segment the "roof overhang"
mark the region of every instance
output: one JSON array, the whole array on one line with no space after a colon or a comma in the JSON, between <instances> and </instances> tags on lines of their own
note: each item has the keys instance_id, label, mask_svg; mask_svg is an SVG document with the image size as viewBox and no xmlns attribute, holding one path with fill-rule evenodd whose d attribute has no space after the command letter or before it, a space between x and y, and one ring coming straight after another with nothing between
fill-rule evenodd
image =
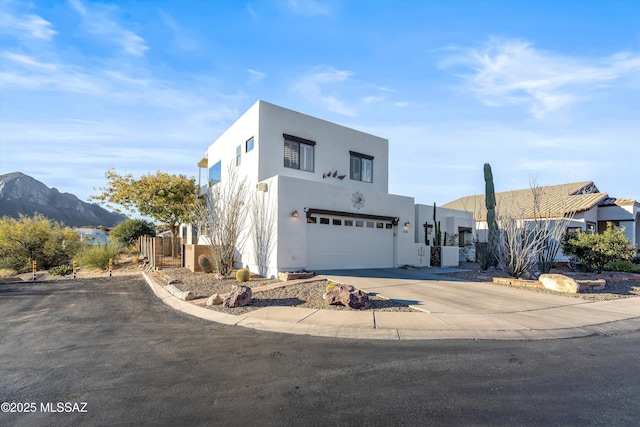
<instances>
[{"instance_id":1,"label":"roof overhang","mask_svg":"<svg viewBox=\"0 0 640 427\"><path fill-rule=\"evenodd\" d=\"M332 216L349 217L354 218L375 220L384 221L390 221L393 225L397 225L399 221L398 217L387 216L350 212L311 208L305 208L307 218L308 218L315 214Z\"/></svg>"}]
</instances>

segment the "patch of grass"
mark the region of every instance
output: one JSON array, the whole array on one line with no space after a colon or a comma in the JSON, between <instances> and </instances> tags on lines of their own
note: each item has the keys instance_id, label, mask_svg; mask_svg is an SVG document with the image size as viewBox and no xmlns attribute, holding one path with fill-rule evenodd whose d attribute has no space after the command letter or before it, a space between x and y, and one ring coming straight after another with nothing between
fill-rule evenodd
<instances>
[{"instance_id":1,"label":"patch of grass","mask_svg":"<svg viewBox=\"0 0 640 427\"><path fill-rule=\"evenodd\" d=\"M84 267L91 267L103 270L107 269L109 264L109 259L113 259L114 263L120 252L120 247L116 244L110 243L106 245L102 245L86 246L83 250L78 262Z\"/></svg>"},{"instance_id":2,"label":"patch of grass","mask_svg":"<svg viewBox=\"0 0 640 427\"><path fill-rule=\"evenodd\" d=\"M632 264L631 262L623 261L615 261L609 263L604 266L603 270L608 271L613 271L633 273L640 273L640 266Z\"/></svg>"}]
</instances>

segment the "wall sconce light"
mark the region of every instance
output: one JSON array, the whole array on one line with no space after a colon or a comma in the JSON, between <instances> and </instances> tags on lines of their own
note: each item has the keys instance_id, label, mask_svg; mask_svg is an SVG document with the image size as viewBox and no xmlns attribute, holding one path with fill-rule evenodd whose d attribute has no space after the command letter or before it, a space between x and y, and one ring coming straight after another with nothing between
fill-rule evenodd
<instances>
[{"instance_id":1,"label":"wall sconce light","mask_svg":"<svg viewBox=\"0 0 640 427\"><path fill-rule=\"evenodd\" d=\"M297 218L299 215L298 211L296 210L295 209L292 213L292 217L295 218Z\"/></svg>"},{"instance_id":2,"label":"wall sconce light","mask_svg":"<svg viewBox=\"0 0 640 427\"><path fill-rule=\"evenodd\" d=\"M433 229L433 225L431 224L425 223L425 228L427 233L430 234L432 233Z\"/></svg>"},{"instance_id":3,"label":"wall sconce light","mask_svg":"<svg viewBox=\"0 0 640 427\"><path fill-rule=\"evenodd\" d=\"M409 228L411 224L410 223L408 220L406 223L405 221L404 227Z\"/></svg>"},{"instance_id":4,"label":"wall sconce light","mask_svg":"<svg viewBox=\"0 0 640 427\"><path fill-rule=\"evenodd\" d=\"M410 222L408 221L407 220L404 224L403 231L404 233L408 233L409 228L410 226Z\"/></svg>"}]
</instances>

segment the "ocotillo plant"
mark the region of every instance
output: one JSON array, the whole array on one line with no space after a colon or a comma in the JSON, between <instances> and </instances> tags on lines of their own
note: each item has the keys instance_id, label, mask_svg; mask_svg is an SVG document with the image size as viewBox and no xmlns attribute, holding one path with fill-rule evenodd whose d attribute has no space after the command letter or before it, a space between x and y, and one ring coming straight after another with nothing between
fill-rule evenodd
<instances>
[{"instance_id":1,"label":"ocotillo plant","mask_svg":"<svg viewBox=\"0 0 640 427\"><path fill-rule=\"evenodd\" d=\"M487 211L488 236L487 259L484 263L488 267L495 264L497 257L497 252L499 233L495 210L496 204L495 192L492 173L490 164L486 163L484 165L485 195L485 203ZM482 265L483 269L486 267Z\"/></svg>"}]
</instances>

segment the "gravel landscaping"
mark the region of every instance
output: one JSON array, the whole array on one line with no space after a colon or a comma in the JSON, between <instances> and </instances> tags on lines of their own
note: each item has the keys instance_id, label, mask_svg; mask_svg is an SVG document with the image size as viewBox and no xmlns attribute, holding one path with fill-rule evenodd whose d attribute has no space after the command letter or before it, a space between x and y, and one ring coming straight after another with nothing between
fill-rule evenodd
<instances>
[{"instance_id":1,"label":"gravel landscaping","mask_svg":"<svg viewBox=\"0 0 640 427\"><path fill-rule=\"evenodd\" d=\"M328 281L323 279L313 280L302 283L290 283L272 279L265 279L256 275L252 275L250 282L244 283L254 289L252 302L249 306L234 308L226 308L221 305L207 306L207 308L218 311L237 315L269 306L284 306L304 308L334 310L353 310L350 308L337 305L329 305L323 298ZM235 277L216 279L215 274L193 273L185 268L162 269L162 274L172 279L175 286L184 291L192 291L197 299L207 298L215 293L222 294L230 292L232 285L236 283ZM405 305L373 295L369 295L370 307L364 310L386 311L417 311ZM257 287L281 283L283 286L273 289L255 292Z\"/></svg>"},{"instance_id":2,"label":"gravel landscaping","mask_svg":"<svg viewBox=\"0 0 640 427\"><path fill-rule=\"evenodd\" d=\"M317 309L336 310L352 310L343 306L329 305L323 298L328 281L323 279L312 280L299 283L299 281L283 282L272 279L266 279L253 274L247 285L254 290L252 302L249 306L234 308L226 308L221 305L210 306L206 308L237 315L269 306L284 306ZM589 273L576 273L558 270L553 272L571 275L574 279L583 280L605 278L607 282L605 289L600 291L584 292L575 294L561 293L538 287L494 283L495 286L517 287L523 290L523 298L527 298L525 292L541 292L592 301L601 301L640 296L640 281L628 280L628 275L613 273L600 275ZM161 274L172 280L174 285L184 291L192 291L195 296L194 302L204 306L204 299L214 294L227 294L236 282L234 275L227 278L216 278L216 274L194 273L185 268L170 268L161 270ZM497 270L486 272L480 271L477 263L466 262L459 265L460 272L442 274L443 280L447 277L476 282L492 282L493 277L508 277L504 272ZM367 310L384 311L417 311L405 305L373 295L369 295L371 303ZM259 287L281 283L282 287L261 291L256 291Z\"/></svg>"},{"instance_id":3,"label":"gravel landscaping","mask_svg":"<svg viewBox=\"0 0 640 427\"><path fill-rule=\"evenodd\" d=\"M606 288L600 291L582 292L574 294L557 292L544 288L533 286L521 286L498 283L493 283L493 277L510 277L504 272L496 269L492 269L486 272L481 272L477 263L470 262L460 263L459 268L469 271L442 274L443 277L449 277L467 281L482 282L491 282L498 286L516 287L527 291L540 292L582 299L594 302L634 297L640 296L640 276L635 280L629 280L630 275L626 273L606 272L602 274L590 273L579 273L568 271L565 269L552 269L551 273L563 274L571 277L577 280L585 280L606 279Z\"/></svg>"}]
</instances>

